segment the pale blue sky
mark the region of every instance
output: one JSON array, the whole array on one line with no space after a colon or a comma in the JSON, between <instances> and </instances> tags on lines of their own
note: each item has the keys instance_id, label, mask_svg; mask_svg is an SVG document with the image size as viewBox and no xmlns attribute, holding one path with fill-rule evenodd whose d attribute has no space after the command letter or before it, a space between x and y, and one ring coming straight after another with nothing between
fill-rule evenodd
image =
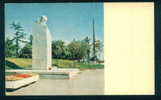
<instances>
[{"instance_id":1,"label":"pale blue sky","mask_svg":"<svg viewBox=\"0 0 161 100\"><path fill-rule=\"evenodd\" d=\"M9 4L5 4L5 28L6 36L11 36L12 38L13 30L10 28L9 23L10 25L13 21L17 21L21 23L27 33L27 34L31 34L32 25L33 23L37 18L38 17L42 15L46 15L48 18L48 22L47 22L49 29L52 34L54 40L63 40L67 42L72 41L74 37L77 40L85 38L86 36L90 36L91 39L92 37L92 20L94 17L95 21L95 27L96 39L103 41L103 27L104 29L103 22L103 3L7 3Z\"/></svg>"}]
</instances>

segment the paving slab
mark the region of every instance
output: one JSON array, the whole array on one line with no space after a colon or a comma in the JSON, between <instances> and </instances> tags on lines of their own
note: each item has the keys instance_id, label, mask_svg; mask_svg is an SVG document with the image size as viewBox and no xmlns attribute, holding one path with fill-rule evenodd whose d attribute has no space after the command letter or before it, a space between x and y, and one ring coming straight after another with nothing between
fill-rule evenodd
<instances>
[{"instance_id":1,"label":"paving slab","mask_svg":"<svg viewBox=\"0 0 161 100\"><path fill-rule=\"evenodd\" d=\"M9 95L103 95L104 91L104 70L102 69L97 69L95 70L84 70L74 78L72 79L41 79L39 80L35 83L25 87L19 89L11 92L6 92L8 96Z\"/></svg>"}]
</instances>

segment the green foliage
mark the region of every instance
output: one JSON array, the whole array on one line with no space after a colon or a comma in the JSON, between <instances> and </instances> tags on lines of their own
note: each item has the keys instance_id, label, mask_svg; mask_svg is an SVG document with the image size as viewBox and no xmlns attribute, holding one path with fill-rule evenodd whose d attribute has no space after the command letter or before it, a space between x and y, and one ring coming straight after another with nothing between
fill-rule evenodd
<instances>
[{"instance_id":1,"label":"green foliage","mask_svg":"<svg viewBox=\"0 0 161 100\"><path fill-rule=\"evenodd\" d=\"M82 42L78 41L73 40L68 46L68 49L71 54L71 59L75 59L79 60L84 57L82 57L83 54L81 52L82 48L81 50L81 43Z\"/></svg>"},{"instance_id":2,"label":"green foliage","mask_svg":"<svg viewBox=\"0 0 161 100\"><path fill-rule=\"evenodd\" d=\"M104 65L100 64L95 64L89 63L89 64L87 63L79 62L75 60L71 60L57 59L53 59L52 61L52 65L54 66L58 66L60 68L73 68L88 69L93 69L100 68L104 68ZM6 69L31 69L32 65L32 59L24 58L6 58L6 66L5 64Z\"/></svg>"},{"instance_id":3,"label":"green foliage","mask_svg":"<svg viewBox=\"0 0 161 100\"><path fill-rule=\"evenodd\" d=\"M96 46L94 46L95 48L95 52L93 52L93 54L91 58L89 59L92 61L99 61L98 56L99 55L101 55L99 54L103 52L103 44L100 40L96 40L94 44L92 44Z\"/></svg>"},{"instance_id":4,"label":"green foliage","mask_svg":"<svg viewBox=\"0 0 161 100\"><path fill-rule=\"evenodd\" d=\"M24 39L25 35L23 27L19 24L21 23L17 23L13 22L14 23L10 24L12 29L14 29L15 30L13 39L11 40L16 42L15 43L16 47L15 46L16 52L16 57L19 57L20 43L21 42L26 42L22 39Z\"/></svg>"},{"instance_id":5,"label":"green foliage","mask_svg":"<svg viewBox=\"0 0 161 100\"><path fill-rule=\"evenodd\" d=\"M53 58L58 58L58 59L62 58L66 58L63 56L65 56L64 54L65 52L65 48L64 41L60 40L56 40L58 41L53 41L52 44L52 52Z\"/></svg>"},{"instance_id":6,"label":"green foliage","mask_svg":"<svg viewBox=\"0 0 161 100\"><path fill-rule=\"evenodd\" d=\"M5 60L6 64L6 66L5 64L6 69L31 69L32 65L32 59L18 58L6 58Z\"/></svg>"},{"instance_id":7,"label":"green foliage","mask_svg":"<svg viewBox=\"0 0 161 100\"><path fill-rule=\"evenodd\" d=\"M32 45L33 37L31 34L29 37L29 44Z\"/></svg>"},{"instance_id":8,"label":"green foliage","mask_svg":"<svg viewBox=\"0 0 161 100\"><path fill-rule=\"evenodd\" d=\"M89 37L87 37L84 39L84 43L85 42L87 46L86 51L87 54L86 57L89 64L90 58L90 51L91 53L90 48L91 48L90 41Z\"/></svg>"},{"instance_id":9,"label":"green foliage","mask_svg":"<svg viewBox=\"0 0 161 100\"><path fill-rule=\"evenodd\" d=\"M24 69L13 62L6 60L5 61L5 65L6 69Z\"/></svg>"},{"instance_id":10,"label":"green foliage","mask_svg":"<svg viewBox=\"0 0 161 100\"><path fill-rule=\"evenodd\" d=\"M104 65L100 64L87 64L81 63L79 67L82 69L100 69L104 68Z\"/></svg>"},{"instance_id":11,"label":"green foliage","mask_svg":"<svg viewBox=\"0 0 161 100\"><path fill-rule=\"evenodd\" d=\"M29 43L28 43L20 50L20 54L19 57L24 58L32 58L32 45Z\"/></svg>"},{"instance_id":12,"label":"green foliage","mask_svg":"<svg viewBox=\"0 0 161 100\"><path fill-rule=\"evenodd\" d=\"M61 68L75 68L79 67L77 63L76 65L76 61L72 60L68 60L58 59L54 59L52 62L54 63L52 64Z\"/></svg>"},{"instance_id":13,"label":"green foliage","mask_svg":"<svg viewBox=\"0 0 161 100\"><path fill-rule=\"evenodd\" d=\"M12 43L14 42L8 38L7 38L5 42L5 56L8 57L12 56L12 57L16 56L16 45Z\"/></svg>"},{"instance_id":14,"label":"green foliage","mask_svg":"<svg viewBox=\"0 0 161 100\"><path fill-rule=\"evenodd\" d=\"M17 74L16 72L5 72L5 76Z\"/></svg>"},{"instance_id":15,"label":"green foliage","mask_svg":"<svg viewBox=\"0 0 161 100\"><path fill-rule=\"evenodd\" d=\"M68 44L67 44L62 40L56 40L52 41L52 58L57 59L61 59L76 60L80 62L80 61L87 62L89 63L92 59L94 61L98 60L98 57L97 57L103 50L103 46L100 40L96 40L92 45L90 42L90 41L89 37L86 37L82 40L75 40L75 39ZM18 23L13 22L11 25L11 28L15 29L13 30L15 31L12 39L8 39L8 37L5 42L6 48L5 53L6 51L6 57L15 57L15 55L18 59L20 57L23 58L32 58L32 40L33 38L31 34L29 37L29 42L25 41L24 40L24 39L26 35L24 32L24 28ZM91 52L91 48L94 44L95 49L95 56L93 56L91 57L92 50ZM21 43L25 43L25 46L22 48L20 48L20 45ZM70 63L69 65L67 62L67 65L72 66L74 66L74 64ZM62 63L61 66L63 66Z\"/></svg>"},{"instance_id":16,"label":"green foliage","mask_svg":"<svg viewBox=\"0 0 161 100\"><path fill-rule=\"evenodd\" d=\"M81 41L79 40L75 41L77 40L74 40L67 45L65 45L64 41L60 40L54 41L52 43L52 52L53 58L60 59L67 59L78 60L78 61L82 59L88 59L90 55L90 49L89 38L87 37Z\"/></svg>"},{"instance_id":17,"label":"green foliage","mask_svg":"<svg viewBox=\"0 0 161 100\"><path fill-rule=\"evenodd\" d=\"M77 41L73 40L68 46L69 51L71 54L71 59L79 60L84 59L88 57L90 52L89 53L90 49L90 46L87 40L86 41L86 37L85 39L81 41Z\"/></svg>"}]
</instances>

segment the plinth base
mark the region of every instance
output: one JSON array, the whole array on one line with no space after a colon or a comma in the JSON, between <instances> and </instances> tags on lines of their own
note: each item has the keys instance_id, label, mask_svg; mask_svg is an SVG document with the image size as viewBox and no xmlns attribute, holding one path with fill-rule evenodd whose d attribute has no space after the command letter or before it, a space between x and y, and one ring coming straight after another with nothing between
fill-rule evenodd
<instances>
[{"instance_id":1,"label":"plinth base","mask_svg":"<svg viewBox=\"0 0 161 100\"><path fill-rule=\"evenodd\" d=\"M10 72L23 73L32 73L30 72L35 73L36 73L40 75L40 79L43 78L59 79L70 79L77 75L80 71L79 69L56 69L54 70L6 70L6 72Z\"/></svg>"}]
</instances>

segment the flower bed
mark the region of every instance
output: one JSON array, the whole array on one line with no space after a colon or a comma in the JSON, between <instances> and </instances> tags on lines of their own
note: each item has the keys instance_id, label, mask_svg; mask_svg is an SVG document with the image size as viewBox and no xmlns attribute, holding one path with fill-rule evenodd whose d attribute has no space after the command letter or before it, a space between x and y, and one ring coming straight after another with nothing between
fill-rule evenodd
<instances>
[{"instance_id":1,"label":"flower bed","mask_svg":"<svg viewBox=\"0 0 161 100\"><path fill-rule=\"evenodd\" d=\"M31 77L37 74L28 73L24 73L26 74L18 74L10 75L6 76L6 81L13 81L22 79Z\"/></svg>"},{"instance_id":2,"label":"flower bed","mask_svg":"<svg viewBox=\"0 0 161 100\"><path fill-rule=\"evenodd\" d=\"M32 76L32 74L17 74L14 76L22 78L27 78Z\"/></svg>"},{"instance_id":3,"label":"flower bed","mask_svg":"<svg viewBox=\"0 0 161 100\"><path fill-rule=\"evenodd\" d=\"M38 74L30 73L25 73L23 74L18 74L8 75L4 78L6 78L6 88L9 89L15 89L23 86L29 84L38 80L39 79L39 75Z\"/></svg>"}]
</instances>

